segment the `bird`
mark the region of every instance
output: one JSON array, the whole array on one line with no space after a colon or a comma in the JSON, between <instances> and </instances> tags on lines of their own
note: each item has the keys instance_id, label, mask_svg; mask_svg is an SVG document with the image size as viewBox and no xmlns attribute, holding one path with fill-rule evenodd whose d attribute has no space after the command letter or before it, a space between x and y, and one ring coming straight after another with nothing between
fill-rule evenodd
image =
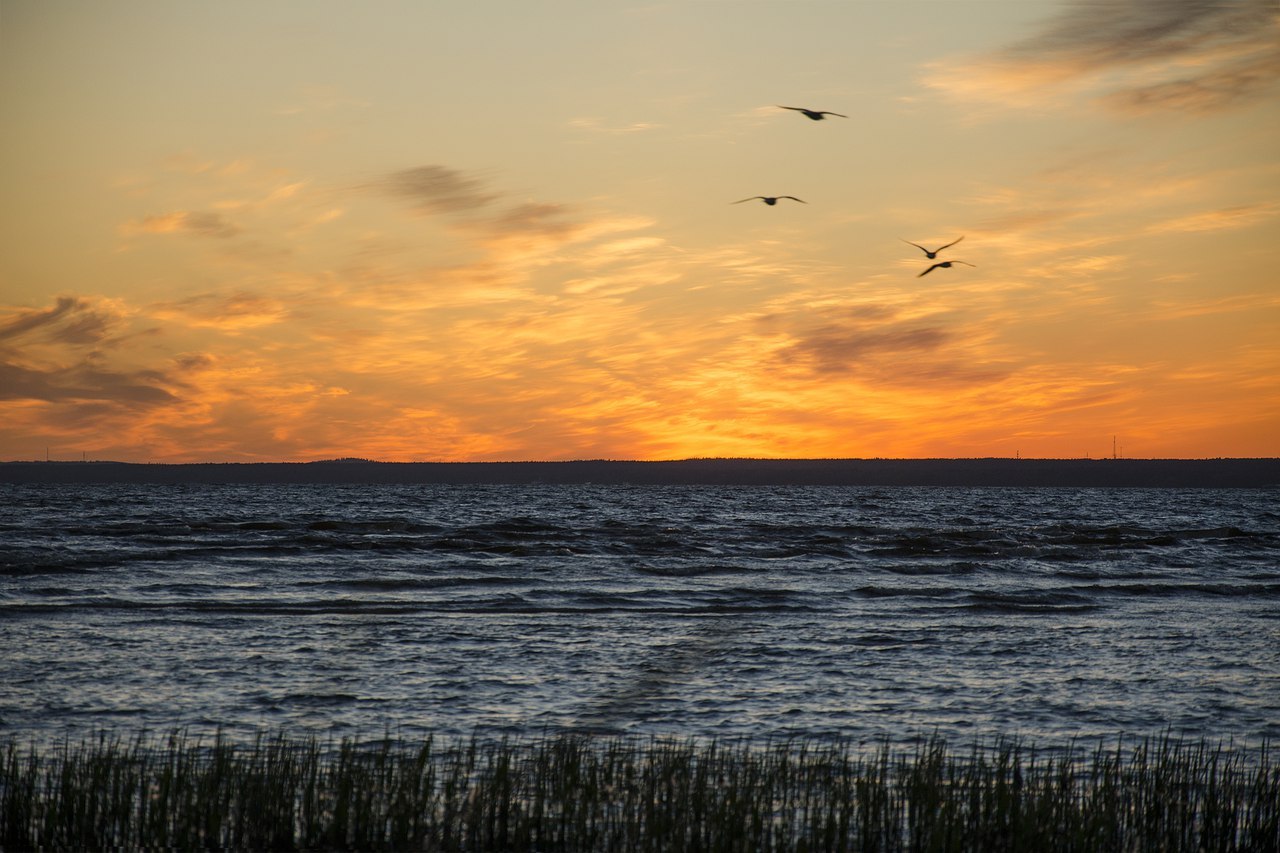
<instances>
[{"instance_id":1,"label":"bird","mask_svg":"<svg viewBox=\"0 0 1280 853\"><path fill-rule=\"evenodd\" d=\"M756 199L761 199L767 205L772 206L777 204L778 200L784 198L794 200L801 203L808 203L803 200L793 196L787 195L774 197L758 196L751 197L734 202L731 204L737 204Z\"/></svg>"},{"instance_id":2,"label":"bird","mask_svg":"<svg viewBox=\"0 0 1280 853\"><path fill-rule=\"evenodd\" d=\"M954 245L964 239L963 234L961 237L932 251L918 244L899 238L899 239L922 250L928 259L935 259L938 253L947 248Z\"/></svg>"},{"instance_id":3,"label":"bird","mask_svg":"<svg viewBox=\"0 0 1280 853\"><path fill-rule=\"evenodd\" d=\"M802 113L811 120L817 121L824 120L826 116L830 115L847 118L848 116L828 111L820 111L788 106L776 105L780 108L797 111Z\"/></svg>"},{"instance_id":4,"label":"bird","mask_svg":"<svg viewBox=\"0 0 1280 853\"><path fill-rule=\"evenodd\" d=\"M937 268L950 268L957 263L964 264L972 267L976 267L976 265L966 262L956 260L958 261L946 261L935 263L927 269L920 273L919 273L917 277L921 277L927 274Z\"/></svg>"}]
</instances>

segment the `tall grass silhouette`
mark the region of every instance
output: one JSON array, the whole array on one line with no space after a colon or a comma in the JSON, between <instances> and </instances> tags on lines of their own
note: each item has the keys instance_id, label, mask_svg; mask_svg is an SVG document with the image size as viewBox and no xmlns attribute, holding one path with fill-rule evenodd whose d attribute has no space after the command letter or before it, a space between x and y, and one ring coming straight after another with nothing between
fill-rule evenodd
<instances>
[{"instance_id":1,"label":"tall grass silhouette","mask_svg":"<svg viewBox=\"0 0 1280 853\"><path fill-rule=\"evenodd\" d=\"M559 736L507 739L324 741L275 733L246 744L177 733L164 737L106 735L47 748L10 741L0 754L0 842L5 850L154 849L520 851L615 851L1280 850L1280 773L1267 742L1250 750L1160 736L1107 746L1040 751L1012 739L956 752L938 738L902 747L803 740L735 742Z\"/></svg>"}]
</instances>

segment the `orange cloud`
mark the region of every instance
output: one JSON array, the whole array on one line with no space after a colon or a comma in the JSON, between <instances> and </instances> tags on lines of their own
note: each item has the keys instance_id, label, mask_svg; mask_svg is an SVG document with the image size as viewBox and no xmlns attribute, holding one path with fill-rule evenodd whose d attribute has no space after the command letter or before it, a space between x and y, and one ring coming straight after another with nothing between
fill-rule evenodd
<instances>
[{"instance_id":1,"label":"orange cloud","mask_svg":"<svg viewBox=\"0 0 1280 853\"><path fill-rule=\"evenodd\" d=\"M241 291L231 294L201 294L177 302L157 304L150 309L150 314L159 319L167 320L178 319L192 326L217 328L232 331L269 325L284 321L290 314L289 309L279 300Z\"/></svg>"},{"instance_id":2,"label":"orange cloud","mask_svg":"<svg viewBox=\"0 0 1280 853\"><path fill-rule=\"evenodd\" d=\"M1280 294L1270 293L1247 293L1206 299L1178 300L1161 299L1154 302L1153 307L1159 312L1158 317L1165 319L1176 319L1245 312L1274 311L1280 310Z\"/></svg>"},{"instance_id":3,"label":"orange cloud","mask_svg":"<svg viewBox=\"0 0 1280 853\"><path fill-rule=\"evenodd\" d=\"M143 365L117 355L133 341L139 340L139 332L128 329L128 319L113 302L61 296L47 309L11 309L0 320L0 410L14 415L7 430L21 431L23 424L44 423L41 429L83 431L98 423L118 421L174 402L182 383L175 372Z\"/></svg>"},{"instance_id":4,"label":"orange cloud","mask_svg":"<svg viewBox=\"0 0 1280 853\"><path fill-rule=\"evenodd\" d=\"M1142 421L1174 424L1179 404L1147 390L1162 383L1208 383L1174 352L1154 354L1120 345L1169 322L1218 316L1212 306L1169 294L1138 317L1114 310L1109 284L1132 260L1121 247L1159 219L1171 222L1208 209L1238 223L1263 221L1271 209L1262 204L1235 211L1206 203L1201 191L1218 176L1198 176L1163 194L1147 185L1170 186L1161 164L1126 170L1122 152L1108 151L1031 175L1026 182L983 188L961 206L974 224L936 237L968 236L957 248L979 268L917 281L921 258L886 254L885 268L857 275L777 231L698 245L647 217L537 199L519 203L472 175L441 166L374 185L324 190L297 176L251 169L202 189L175 193L195 210L236 211L237 240L167 245L196 259L188 291L132 305L80 295L0 313L0 353L9 371L0 382L23 393L0 401L0 443L13 448L38 436L118 459L301 459L352 455L391 459L667 458L689 456L983 455L995 452L1083 455L1082 436ZM133 221L134 233L185 233L193 222L187 209ZM1218 381L1266 394L1257 368ZM1219 417L1243 404L1223 391ZM319 230L340 208L343 228ZM194 220L211 237L219 222Z\"/></svg>"},{"instance_id":5,"label":"orange cloud","mask_svg":"<svg viewBox=\"0 0 1280 853\"><path fill-rule=\"evenodd\" d=\"M1275 217L1280 211L1280 204L1271 202L1232 206L1201 212L1165 220L1148 226L1147 233L1153 234L1214 231L1249 227Z\"/></svg>"},{"instance_id":6,"label":"orange cloud","mask_svg":"<svg viewBox=\"0 0 1280 853\"><path fill-rule=\"evenodd\" d=\"M177 211L166 214L147 216L139 220L134 220L124 224L121 228L121 233L127 236L147 234L187 233L200 236L226 239L239 234L241 229L217 213L194 211Z\"/></svg>"}]
</instances>

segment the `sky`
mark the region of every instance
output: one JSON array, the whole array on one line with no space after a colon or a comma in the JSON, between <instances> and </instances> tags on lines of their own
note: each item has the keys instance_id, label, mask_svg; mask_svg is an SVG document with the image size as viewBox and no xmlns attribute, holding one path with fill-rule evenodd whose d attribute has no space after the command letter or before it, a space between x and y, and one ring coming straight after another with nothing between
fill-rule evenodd
<instances>
[{"instance_id":1,"label":"sky","mask_svg":"<svg viewBox=\"0 0 1280 853\"><path fill-rule=\"evenodd\" d=\"M337 2L330 0L0 0L0 459L259 462L355 457L391 461L870 457L1280 457L1280 9L1273 0L828 0ZM840 113L816 122L785 105Z\"/></svg>"}]
</instances>

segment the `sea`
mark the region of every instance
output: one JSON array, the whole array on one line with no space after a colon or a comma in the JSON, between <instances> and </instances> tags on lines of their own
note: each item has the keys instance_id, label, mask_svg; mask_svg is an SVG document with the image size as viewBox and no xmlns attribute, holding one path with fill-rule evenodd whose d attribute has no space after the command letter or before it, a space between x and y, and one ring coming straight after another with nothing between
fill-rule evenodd
<instances>
[{"instance_id":1,"label":"sea","mask_svg":"<svg viewBox=\"0 0 1280 853\"><path fill-rule=\"evenodd\" d=\"M1280 737L1280 489L566 485L28 485L0 483L0 739L47 744L117 733L220 733L234 741L273 731L320 738L535 737L550 734L773 740L794 737L872 743L939 736L956 745L1012 738L1046 747L1152 735L1251 744Z\"/></svg>"}]
</instances>

